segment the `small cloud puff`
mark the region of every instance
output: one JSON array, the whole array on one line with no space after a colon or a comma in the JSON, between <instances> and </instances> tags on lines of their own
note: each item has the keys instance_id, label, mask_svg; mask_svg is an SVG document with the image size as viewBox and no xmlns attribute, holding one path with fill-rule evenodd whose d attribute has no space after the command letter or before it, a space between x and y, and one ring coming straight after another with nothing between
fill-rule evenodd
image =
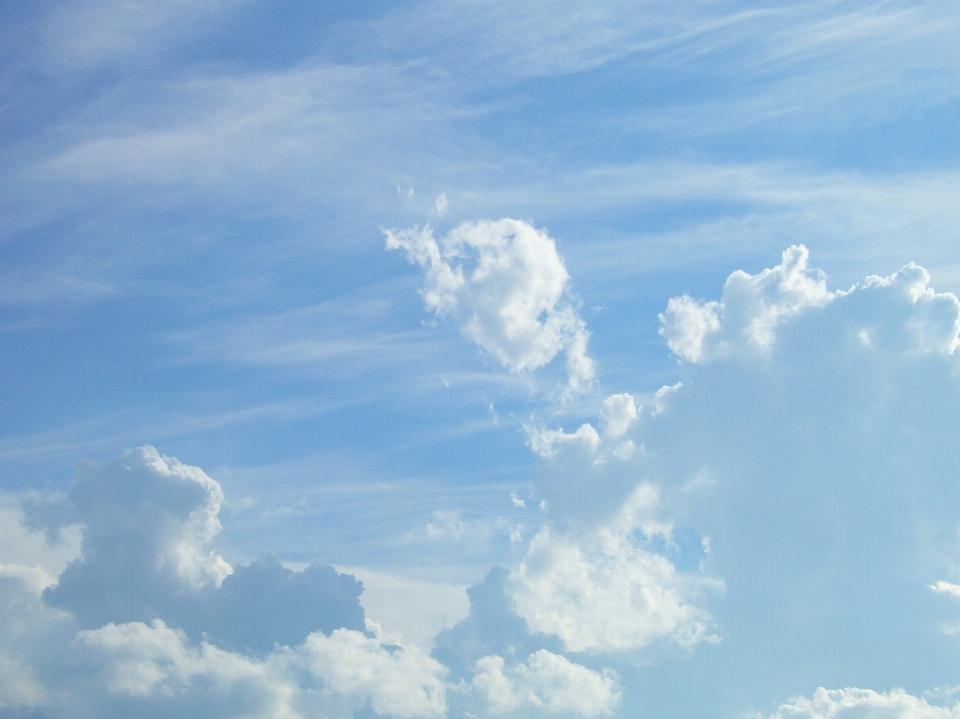
<instances>
[{"instance_id":1,"label":"small cloud puff","mask_svg":"<svg viewBox=\"0 0 960 719\"><path fill-rule=\"evenodd\" d=\"M409 261L426 269L427 279L422 293L427 308L437 314L458 317L464 334L513 372L536 369L550 363L561 350L566 353L569 390L576 391L591 385L595 374L594 362L587 354L589 332L569 296L569 276L553 240L546 233L518 220L505 219L461 224L439 242L434 238L430 227L385 231L387 250L403 249Z\"/></svg>"},{"instance_id":2,"label":"small cloud puff","mask_svg":"<svg viewBox=\"0 0 960 719\"><path fill-rule=\"evenodd\" d=\"M601 426L606 437L618 438L627 432L638 417L638 410L631 395L623 393L608 396L603 402L599 417Z\"/></svg>"},{"instance_id":3,"label":"small cloud puff","mask_svg":"<svg viewBox=\"0 0 960 719\"><path fill-rule=\"evenodd\" d=\"M483 657L476 662L477 673L472 677L472 686L485 696L490 712L495 715L507 714L523 708L538 708L548 713L594 717L611 713L620 701L619 681L617 675L609 669L596 672L542 648L530 655L526 664L521 663L506 669L503 657L492 655Z\"/></svg>"},{"instance_id":4,"label":"small cloud puff","mask_svg":"<svg viewBox=\"0 0 960 719\"><path fill-rule=\"evenodd\" d=\"M768 719L853 719L857 717L874 717L888 719L960 719L960 703L947 707L931 705L924 699L909 694L902 689L895 689L889 692L881 693L868 689L851 688L827 690L822 687L817 689L812 698L796 697L781 705Z\"/></svg>"}]
</instances>

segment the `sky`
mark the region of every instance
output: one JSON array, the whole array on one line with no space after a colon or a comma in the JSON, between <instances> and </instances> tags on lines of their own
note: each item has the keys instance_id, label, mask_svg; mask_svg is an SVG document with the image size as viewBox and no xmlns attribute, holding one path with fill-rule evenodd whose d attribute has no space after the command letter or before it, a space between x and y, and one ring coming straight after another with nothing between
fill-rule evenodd
<instances>
[{"instance_id":1,"label":"sky","mask_svg":"<svg viewBox=\"0 0 960 719\"><path fill-rule=\"evenodd\" d=\"M475 719L483 718L960 719L960 44L960 14L951 2L641 2L129 0L0 3L0 719L160 717Z\"/></svg>"}]
</instances>

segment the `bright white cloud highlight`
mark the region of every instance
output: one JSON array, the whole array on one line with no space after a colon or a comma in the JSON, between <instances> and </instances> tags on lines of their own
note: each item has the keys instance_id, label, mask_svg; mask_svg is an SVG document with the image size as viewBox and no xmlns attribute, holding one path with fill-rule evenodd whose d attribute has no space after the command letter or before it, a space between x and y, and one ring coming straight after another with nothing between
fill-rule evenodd
<instances>
[{"instance_id":1,"label":"bright white cloud highlight","mask_svg":"<svg viewBox=\"0 0 960 719\"><path fill-rule=\"evenodd\" d=\"M446 713L446 696L441 677L446 672L439 663L414 646L385 648L379 640L351 630L337 629L329 637L319 633L310 634L301 650L304 664L315 676L321 677L332 690L344 695L369 699L374 710L379 714L412 719L416 717L443 717Z\"/></svg>"},{"instance_id":2,"label":"bright white cloud highlight","mask_svg":"<svg viewBox=\"0 0 960 719\"><path fill-rule=\"evenodd\" d=\"M809 252L803 245L791 247L784 251L781 264L752 276L740 269L732 273L726 281L721 300L701 303L686 295L670 299L666 310L660 317L662 326L659 334L665 337L671 350L683 359L697 363L704 363L744 351L768 351L774 343L776 327L783 319L797 314L809 307L823 306L833 298L821 273L807 269Z\"/></svg>"},{"instance_id":3,"label":"bright white cloud highlight","mask_svg":"<svg viewBox=\"0 0 960 719\"><path fill-rule=\"evenodd\" d=\"M574 432L569 434L560 429L552 430L536 427L526 427L527 435L531 449L543 458L547 459L555 457L562 450L578 452L592 457L601 445L601 439L595 428L589 423L584 423Z\"/></svg>"},{"instance_id":4,"label":"bright white cloud highlight","mask_svg":"<svg viewBox=\"0 0 960 719\"><path fill-rule=\"evenodd\" d=\"M683 360L700 364L748 353L768 353L775 344L777 328L787 319L813 308L821 308L837 299L853 293L876 292L889 298L896 314L908 314L896 340L903 350L952 353L957 346L960 323L957 318L960 304L952 293L936 293L928 286L930 277L926 270L911 262L889 277L870 276L847 291L828 291L822 272L808 268L809 252L800 244L784 251L781 264L752 276L739 269L727 278L720 301L698 302L687 295L671 298L664 313L660 315L661 325L660 334L665 337L671 350ZM874 346L874 328L862 327L856 335L864 346Z\"/></svg>"},{"instance_id":5,"label":"bright white cloud highlight","mask_svg":"<svg viewBox=\"0 0 960 719\"><path fill-rule=\"evenodd\" d=\"M611 713L620 701L619 680L616 674L610 670L596 672L542 648L530 655L526 664L521 663L506 669L503 657L492 655L483 657L476 662L472 685L484 695L492 714L498 715L529 707L539 708L548 713L593 717Z\"/></svg>"},{"instance_id":6,"label":"bright white cloud highlight","mask_svg":"<svg viewBox=\"0 0 960 719\"><path fill-rule=\"evenodd\" d=\"M941 580L930 586L929 588L938 593L946 594L955 598L960 599L960 585L959 585Z\"/></svg>"},{"instance_id":7,"label":"bright white cloud highlight","mask_svg":"<svg viewBox=\"0 0 960 719\"><path fill-rule=\"evenodd\" d=\"M589 334L570 297L568 273L552 239L547 233L516 219L463 223L438 242L430 227L385 231L387 250L403 249L409 261L426 269L426 283L422 291L426 307L440 316L449 315L459 319L464 333L504 366L515 372L536 369L550 363L559 352L565 351L570 390L579 390L590 384L595 376L594 362L586 353Z\"/></svg>"},{"instance_id":8,"label":"bright white cloud highlight","mask_svg":"<svg viewBox=\"0 0 960 719\"><path fill-rule=\"evenodd\" d=\"M627 432L638 417L638 411L631 394L623 393L608 396L604 401L599 415L601 427L606 437L618 438Z\"/></svg>"},{"instance_id":9,"label":"bright white cloud highlight","mask_svg":"<svg viewBox=\"0 0 960 719\"><path fill-rule=\"evenodd\" d=\"M102 681L109 693L154 700L180 697L202 707L202 701L214 701L219 707L217 716L296 719L331 713L339 716L368 701L378 715L409 719L434 719L446 715L446 690L442 681L443 667L415 647L385 646L380 640L352 630L339 629L327 636L317 631L296 649L279 648L262 661L203 642L194 647L182 632L169 627L159 619L149 624L135 622L79 632L75 644L85 649L100 668Z\"/></svg>"},{"instance_id":10,"label":"bright white cloud highlight","mask_svg":"<svg viewBox=\"0 0 960 719\"><path fill-rule=\"evenodd\" d=\"M820 687L811 698L797 697L780 706L769 719L960 719L960 704L946 707L931 705L925 699L910 695L900 688L882 694L868 689L852 688L829 690Z\"/></svg>"},{"instance_id":11,"label":"bright white cloud highlight","mask_svg":"<svg viewBox=\"0 0 960 719\"><path fill-rule=\"evenodd\" d=\"M656 502L656 490L648 484L639 488L613 523L576 539L547 526L534 537L523 560L510 578L513 599L518 615L524 618L531 630L559 636L570 651L616 651L641 648L657 640L668 640L688 649L700 642L717 640L710 632L711 617L694 603L709 582L702 577L680 573L668 559L639 545L636 533L657 534L669 539L669 528L647 521Z\"/></svg>"}]
</instances>

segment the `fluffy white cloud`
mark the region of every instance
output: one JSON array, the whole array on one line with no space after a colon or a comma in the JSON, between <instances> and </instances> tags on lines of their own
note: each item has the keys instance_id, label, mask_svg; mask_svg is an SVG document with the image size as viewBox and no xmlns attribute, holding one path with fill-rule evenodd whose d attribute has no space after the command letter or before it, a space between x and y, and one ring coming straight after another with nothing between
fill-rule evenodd
<instances>
[{"instance_id":1,"label":"fluffy white cloud","mask_svg":"<svg viewBox=\"0 0 960 719\"><path fill-rule=\"evenodd\" d=\"M81 718L125 716L274 717L350 716L351 708L369 702L378 713L401 717L436 717L445 711L442 667L415 647L391 646L364 633L364 614L358 600L363 584L319 562L293 573L272 556L232 568L210 547L220 529L218 514L224 496L219 485L200 470L144 447L126 452L106 467L85 464L68 496L23 496L26 514L7 506L1 520L14 519L3 556L38 564L0 564L0 706ZM79 554L55 577L64 550L76 553L74 530L79 523Z\"/></svg>"},{"instance_id":2,"label":"fluffy white cloud","mask_svg":"<svg viewBox=\"0 0 960 719\"><path fill-rule=\"evenodd\" d=\"M329 637L319 633L310 635L300 651L305 665L315 676L321 677L330 689L343 695L370 701L373 709L379 714L411 719L417 717L443 717L446 713L446 694L442 678L445 672L440 664L413 645L403 647L396 645L385 647L379 640L351 630L337 629Z\"/></svg>"},{"instance_id":3,"label":"fluffy white cloud","mask_svg":"<svg viewBox=\"0 0 960 719\"><path fill-rule=\"evenodd\" d=\"M929 587L936 592L946 594L949 596L960 599L960 585L940 580Z\"/></svg>"},{"instance_id":4,"label":"fluffy white cloud","mask_svg":"<svg viewBox=\"0 0 960 719\"><path fill-rule=\"evenodd\" d=\"M852 688L829 690L820 687L811 698L797 697L780 706L769 719L957 719L960 715L960 703L947 707L931 705L925 699L916 697L899 688L882 694L868 689Z\"/></svg>"},{"instance_id":5,"label":"fluffy white cloud","mask_svg":"<svg viewBox=\"0 0 960 719\"><path fill-rule=\"evenodd\" d=\"M726 583L724 597L707 605L725 639L716 671L717 682L734 682L740 676L758 676L757 701L796 694L805 686L869 686L878 681L928 687L955 683L956 646L936 630L949 625L955 608L927 588L952 597L960 558L960 490L956 482L960 404L957 341L960 304L954 295L931 290L926 270L911 264L886 277L871 276L844 291L829 289L821 276L807 267L806 253L797 247L785 253L783 264L754 276L734 272L718 303L691 303L703 322L690 324L668 307L662 332L681 359L682 388L666 397L667 410L647 417L629 436L646 449L629 468L638 479L658 484L665 516L711 539L704 567ZM866 707L907 702L901 695L862 695L845 716L901 716ZM825 703L822 716L833 716L853 695L840 693ZM910 658L892 665L891 657Z\"/></svg>"},{"instance_id":6,"label":"fluffy white cloud","mask_svg":"<svg viewBox=\"0 0 960 719\"><path fill-rule=\"evenodd\" d=\"M530 707L539 708L551 714L574 714L588 718L611 713L621 699L617 675L610 670L596 672L542 648L530 655L526 664L520 663L506 670L503 657L493 655L482 657L476 662L472 685L484 695L491 713L499 715Z\"/></svg>"},{"instance_id":7,"label":"fluffy white cloud","mask_svg":"<svg viewBox=\"0 0 960 719\"><path fill-rule=\"evenodd\" d=\"M595 428L589 423L583 423L574 433L565 433L562 429L550 430L538 427L526 427L529 445L537 454L546 459L554 458L562 449L594 458L601 443L601 439Z\"/></svg>"},{"instance_id":8,"label":"fluffy white cloud","mask_svg":"<svg viewBox=\"0 0 960 719\"><path fill-rule=\"evenodd\" d=\"M897 315L909 306L910 321L899 329L904 349L924 351L951 352L956 348L959 325L957 319L958 299L950 293L937 293L928 287L930 277L926 270L912 263L889 277L870 276L847 291L828 291L822 272L808 268L809 252L800 244L784 251L781 264L752 276L739 269L727 278L720 301L698 302L687 295L671 298L664 313L660 315L661 325L660 334L665 337L671 350L685 361L703 363L747 353L768 353L775 344L777 327L787 320L812 308L821 308L839 298L858 292L874 292L889 298ZM872 344L873 327L862 327L857 337L866 345Z\"/></svg>"},{"instance_id":9,"label":"fluffy white cloud","mask_svg":"<svg viewBox=\"0 0 960 719\"><path fill-rule=\"evenodd\" d=\"M532 540L525 557L511 577L511 590L517 613L525 619L531 630L559 636L570 651L616 651L640 648L656 640L670 640L684 647L717 639L710 632L711 618L695 602L709 582L699 575L679 573L669 558L645 548L638 537L669 539L669 528L645 521L656 502L656 491L650 484L639 488L614 522L585 535L571 538L546 525Z\"/></svg>"},{"instance_id":10,"label":"fluffy white cloud","mask_svg":"<svg viewBox=\"0 0 960 719\"><path fill-rule=\"evenodd\" d=\"M605 436L616 438L621 436L627 432L638 417L638 411L633 398L629 393L609 395L603 402L600 413L600 423Z\"/></svg>"},{"instance_id":11,"label":"fluffy white cloud","mask_svg":"<svg viewBox=\"0 0 960 719\"><path fill-rule=\"evenodd\" d=\"M463 332L506 367L514 371L532 370L547 365L560 351L565 351L570 389L577 390L591 384L595 373L594 363L587 354L588 330L569 297L569 276L553 240L546 233L518 220L505 219L461 224L438 243L430 227L385 231L387 249L404 249L409 260L426 269L427 280L422 292L427 308L440 315L451 315L461 320Z\"/></svg>"},{"instance_id":12,"label":"fluffy white cloud","mask_svg":"<svg viewBox=\"0 0 960 719\"><path fill-rule=\"evenodd\" d=\"M142 623L112 624L78 633L75 644L88 650L86 656L99 667L100 678L108 694L129 696L174 707L210 706L208 716L298 719L324 714L347 716L352 708L369 702L376 714L404 719L444 717L446 704L441 665L414 647L391 646L357 631L338 629L329 636L317 632L296 648L279 648L262 660L222 649L205 641L194 647L183 633L156 620L150 625Z\"/></svg>"},{"instance_id":13,"label":"fluffy white cloud","mask_svg":"<svg viewBox=\"0 0 960 719\"><path fill-rule=\"evenodd\" d=\"M823 306L835 297L827 288L823 274L807 268L809 252L803 245L791 247L784 252L781 264L752 276L739 269L727 278L721 301L698 302L687 295L670 299L666 310L661 316L661 335L665 337L671 350L686 361L702 363L744 351L768 351L773 344L777 325L786 318L797 314L809 307Z\"/></svg>"},{"instance_id":14,"label":"fluffy white cloud","mask_svg":"<svg viewBox=\"0 0 960 719\"><path fill-rule=\"evenodd\" d=\"M206 642L194 648L183 632L170 628L159 618L149 625L139 622L118 625L110 623L98 629L78 632L76 643L91 650L90 656L102 666L103 681L107 692L144 698L182 694L194 684L222 695L235 687L258 685L262 696L273 695L274 704L287 692L278 678L272 676L269 665L244 656L223 650ZM277 705L267 716L281 716L291 712L290 704L281 700L282 710ZM250 712L263 712L263 706L250 707Z\"/></svg>"}]
</instances>

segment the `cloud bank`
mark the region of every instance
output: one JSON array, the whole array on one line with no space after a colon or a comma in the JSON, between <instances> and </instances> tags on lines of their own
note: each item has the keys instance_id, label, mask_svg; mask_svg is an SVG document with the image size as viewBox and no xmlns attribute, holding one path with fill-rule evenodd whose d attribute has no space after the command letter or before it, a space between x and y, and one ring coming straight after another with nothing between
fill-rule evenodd
<instances>
[{"instance_id":1,"label":"cloud bank","mask_svg":"<svg viewBox=\"0 0 960 719\"><path fill-rule=\"evenodd\" d=\"M69 562L53 585L44 570L10 563L0 567L0 622L5 630L0 659L0 709L47 712L54 717L170 716L197 717L274 717L351 716L355 708L368 706L376 715L402 717L442 717L447 713L445 669L416 646L395 643L367 621L358 600L363 588L356 579L317 562L295 573L269 555L250 564L232 567L215 551L223 493L219 484L201 471L146 446L125 453L105 467L84 463L69 496L32 502L29 523L52 538L67 527L80 526L80 555Z\"/></svg>"}]
</instances>

